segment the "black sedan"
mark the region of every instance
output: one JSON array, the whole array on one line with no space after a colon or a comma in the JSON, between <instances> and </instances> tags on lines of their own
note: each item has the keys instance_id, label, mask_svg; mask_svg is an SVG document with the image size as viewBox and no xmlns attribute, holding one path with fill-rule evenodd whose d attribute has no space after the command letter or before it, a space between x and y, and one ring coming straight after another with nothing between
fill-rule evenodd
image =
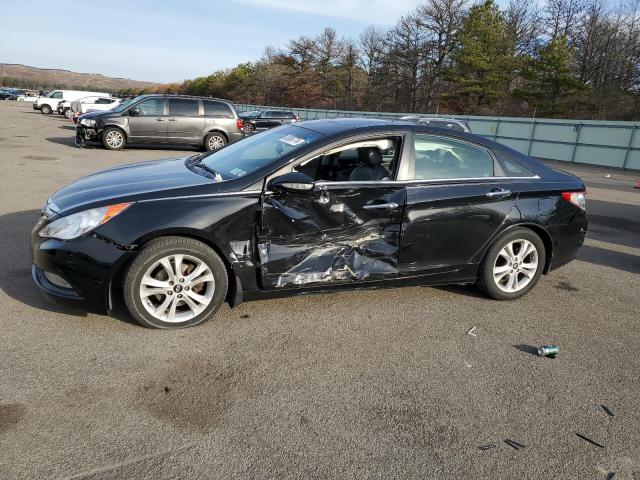
<instances>
[{"instance_id":1,"label":"black sedan","mask_svg":"<svg viewBox=\"0 0 640 480\"><path fill-rule=\"evenodd\" d=\"M394 286L404 284L476 284L487 296L500 300L514 300L530 292L542 275L573 260L586 235L585 188L580 178L552 169L535 160L485 138L453 130L382 120L344 119L305 122L269 130L210 154L141 163L103 171L76 181L51 195L32 233L33 276L40 289L52 299L108 313L121 286L125 302L134 319L146 327L172 328L196 325L212 317L225 300L235 306L244 300L338 288Z\"/></svg>"},{"instance_id":2,"label":"black sedan","mask_svg":"<svg viewBox=\"0 0 640 480\"><path fill-rule=\"evenodd\" d=\"M252 111L241 114L240 116L244 123L244 130L245 134L250 134L261 131L288 124L294 123L299 121L299 117L291 111L268 110L262 111Z\"/></svg>"}]
</instances>

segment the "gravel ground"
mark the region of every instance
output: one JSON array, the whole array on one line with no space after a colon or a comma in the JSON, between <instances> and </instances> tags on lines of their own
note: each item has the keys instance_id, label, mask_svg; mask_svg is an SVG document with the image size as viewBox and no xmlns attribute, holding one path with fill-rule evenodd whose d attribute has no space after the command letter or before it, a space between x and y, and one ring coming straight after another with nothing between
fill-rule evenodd
<instances>
[{"instance_id":1,"label":"gravel ground","mask_svg":"<svg viewBox=\"0 0 640 480\"><path fill-rule=\"evenodd\" d=\"M20 103L0 102L0 374L0 479L366 478L503 479L545 478L640 479L640 190L632 189L640 174L560 163L560 167L582 174L589 188L590 234L578 260L546 277L525 299L503 304L483 298L472 288L409 288L335 293L246 303L232 310L224 306L216 318L200 327L172 332L146 330L122 319L71 312L47 303L30 278L29 232L49 194L67 182L101 168L177 154L159 149L140 148L117 152L74 148L71 123L59 116L45 116ZM561 346L557 359L536 357L533 346L551 343ZM527 446L517 451L505 443L508 438ZM602 448L578 437L587 436Z\"/></svg>"}]
</instances>

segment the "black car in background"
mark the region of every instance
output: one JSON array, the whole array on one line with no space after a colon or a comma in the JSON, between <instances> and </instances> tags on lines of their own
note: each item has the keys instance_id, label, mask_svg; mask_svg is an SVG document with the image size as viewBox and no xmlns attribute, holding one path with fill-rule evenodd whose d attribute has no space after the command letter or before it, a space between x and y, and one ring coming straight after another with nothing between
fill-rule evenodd
<instances>
[{"instance_id":1,"label":"black car in background","mask_svg":"<svg viewBox=\"0 0 640 480\"><path fill-rule=\"evenodd\" d=\"M294 123L299 121L299 117L291 111L267 110L262 111L252 111L241 114L241 117L244 122L244 131L248 134L273 128L282 125Z\"/></svg>"},{"instance_id":2,"label":"black car in background","mask_svg":"<svg viewBox=\"0 0 640 480\"><path fill-rule=\"evenodd\" d=\"M82 147L87 140L100 142L109 150L121 150L128 144L142 143L199 146L210 152L244 138L244 124L231 101L221 99L176 95L142 95L124 102L110 110L83 114L76 127L76 144Z\"/></svg>"},{"instance_id":3,"label":"black car in background","mask_svg":"<svg viewBox=\"0 0 640 480\"><path fill-rule=\"evenodd\" d=\"M375 287L408 284L476 284L486 295L499 300L515 300L532 290L542 275L573 260L586 235L585 186L578 177L552 169L531 158L488 139L450 129L371 119L312 120L273 129L209 154L140 163L102 171L65 186L50 197L32 233L33 279L48 298L109 312L113 305L113 296L121 289L130 314L143 326L161 328L193 326L211 318L225 300L233 306L245 300L286 293L292 295L327 288Z\"/></svg>"}]
</instances>

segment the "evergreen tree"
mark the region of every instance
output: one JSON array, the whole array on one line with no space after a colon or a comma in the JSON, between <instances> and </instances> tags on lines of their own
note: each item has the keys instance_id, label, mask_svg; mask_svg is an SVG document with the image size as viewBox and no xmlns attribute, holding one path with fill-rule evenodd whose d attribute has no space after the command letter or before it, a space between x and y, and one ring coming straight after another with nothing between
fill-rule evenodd
<instances>
[{"instance_id":1,"label":"evergreen tree","mask_svg":"<svg viewBox=\"0 0 640 480\"><path fill-rule=\"evenodd\" d=\"M447 76L453 88L447 96L457 104L459 110L467 112L471 111L475 112L487 107L494 107L507 96L511 80L516 66L515 45L508 31L506 23L497 5L491 0L486 0L482 3L471 7L468 14L463 20L458 39L458 44L452 54L453 65Z\"/></svg>"}]
</instances>

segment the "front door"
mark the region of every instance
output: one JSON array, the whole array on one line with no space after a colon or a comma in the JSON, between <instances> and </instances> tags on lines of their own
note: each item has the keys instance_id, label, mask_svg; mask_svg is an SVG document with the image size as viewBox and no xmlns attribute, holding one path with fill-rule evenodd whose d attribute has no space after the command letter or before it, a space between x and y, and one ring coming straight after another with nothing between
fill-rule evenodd
<instances>
[{"instance_id":1,"label":"front door","mask_svg":"<svg viewBox=\"0 0 640 480\"><path fill-rule=\"evenodd\" d=\"M258 248L262 288L271 289L359 282L397 276L403 207L405 203L405 187L390 181L399 154L400 138L380 139L378 144L385 148L361 142L328 151L294 168L316 180L313 190L305 193L263 192L258 230ZM353 155L364 148L375 157L375 164L354 164ZM367 181L355 181L354 177L368 175L372 177ZM367 156L360 152L361 159Z\"/></svg>"},{"instance_id":2,"label":"front door","mask_svg":"<svg viewBox=\"0 0 640 480\"><path fill-rule=\"evenodd\" d=\"M427 134L416 134L414 138L415 153L413 162L406 174L407 184L407 199L404 218L402 245L399 264L402 275L446 273L460 270L481 260L480 256L514 207L516 199L512 181L505 176L498 162L489 151L480 146L456 138Z\"/></svg>"},{"instance_id":3,"label":"front door","mask_svg":"<svg viewBox=\"0 0 640 480\"><path fill-rule=\"evenodd\" d=\"M165 113L165 99L156 97L146 99L133 106L139 108L139 114L135 115L129 115L129 140L133 142L144 142L167 143L167 117Z\"/></svg>"}]
</instances>

